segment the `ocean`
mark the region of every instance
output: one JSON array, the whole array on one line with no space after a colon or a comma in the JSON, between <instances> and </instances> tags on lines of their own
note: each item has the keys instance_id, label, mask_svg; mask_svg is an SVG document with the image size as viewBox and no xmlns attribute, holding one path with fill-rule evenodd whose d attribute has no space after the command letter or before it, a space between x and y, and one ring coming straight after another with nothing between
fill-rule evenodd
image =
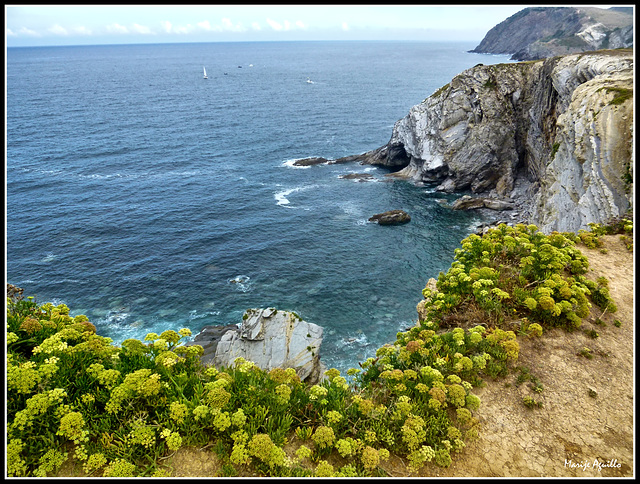
<instances>
[{"instance_id":1,"label":"ocean","mask_svg":"<svg viewBox=\"0 0 640 484\"><path fill-rule=\"evenodd\" d=\"M38 302L66 303L73 315L86 314L102 334L118 342L169 329L190 328L195 335L203 326L239 323L246 308L273 307L294 312L325 329L320 355L326 366L344 371L356 366L417 321L416 305L427 280L450 267L455 247L483 221L479 213L452 210L446 205L459 196L435 192L435 188L387 178L385 169L354 164L294 167L295 159L317 156L331 159L370 150L388 143L394 122L460 72L475 65L507 62L507 56L470 54L471 43L373 42L264 42L7 48L6 281L22 288ZM392 209L403 209L413 217L409 224L389 227L367 222L370 215ZM370 182L339 178L350 173L369 173Z\"/></svg>"}]
</instances>

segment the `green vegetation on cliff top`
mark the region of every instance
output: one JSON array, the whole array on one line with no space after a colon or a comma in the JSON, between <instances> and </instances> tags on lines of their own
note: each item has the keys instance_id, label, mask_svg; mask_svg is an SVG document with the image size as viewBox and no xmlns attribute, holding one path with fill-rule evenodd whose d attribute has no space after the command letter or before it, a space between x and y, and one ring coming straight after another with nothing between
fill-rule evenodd
<instances>
[{"instance_id":1,"label":"green vegetation on cliff top","mask_svg":"<svg viewBox=\"0 0 640 484\"><path fill-rule=\"evenodd\" d=\"M476 413L482 402L472 391L486 379L506 375L518 359L519 338L539 337L548 326L579 327L592 304L610 312L616 311L603 278L593 282L584 276L589 263L575 245L580 240L597 247L600 225L578 234L541 234L534 225L500 226L481 237L473 234L462 241L449 270L438 277L436 288L424 288L424 317L406 332L398 333L396 342L379 348L374 356L343 376L335 369L327 370L325 380L313 386L301 382L293 369L277 369L267 372L240 358L229 368L204 367L200 362L202 347L180 344L192 334L186 329L147 335L143 341L128 339L119 346L98 334L85 315L71 317L67 305L37 304L31 297L23 298L21 290L8 285L7 312L7 470L9 476L53 476L66 461L72 462L78 475L97 477L142 476L169 476L168 458L182 447L211 447L222 462L221 475L306 476L384 476L384 462L392 453L401 456L414 471L429 461L444 467L480 432ZM633 225L627 219L623 229L631 233Z\"/></svg>"}]
</instances>

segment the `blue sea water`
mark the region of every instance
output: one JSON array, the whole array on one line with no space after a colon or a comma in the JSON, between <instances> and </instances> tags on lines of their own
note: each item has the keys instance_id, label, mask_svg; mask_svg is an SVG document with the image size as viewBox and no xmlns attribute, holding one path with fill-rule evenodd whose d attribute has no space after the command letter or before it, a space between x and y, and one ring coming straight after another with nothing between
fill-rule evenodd
<instances>
[{"instance_id":1,"label":"blue sea water","mask_svg":"<svg viewBox=\"0 0 640 484\"><path fill-rule=\"evenodd\" d=\"M455 248L482 221L476 213L452 211L442 201L457 198L403 181L389 181L385 169L349 164L294 168L294 159L316 156L335 158L374 149L388 142L394 122L460 72L476 64L506 62L506 57L466 53L475 46L465 43L385 42L273 42L8 48L6 61L7 103L6 229L7 281L22 288L39 302L67 303L72 315L86 314L102 334L117 342L168 329L190 328L195 333L204 326L239 323L245 308L270 306L292 311L326 329L321 355L326 365L343 371L374 355L377 348L417 321L416 305L427 280L450 266ZM405 209L413 220L404 226L385 227L366 221L372 214L391 209ZM375 178L368 182L340 179L341 174L368 172Z\"/></svg>"}]
</instances>

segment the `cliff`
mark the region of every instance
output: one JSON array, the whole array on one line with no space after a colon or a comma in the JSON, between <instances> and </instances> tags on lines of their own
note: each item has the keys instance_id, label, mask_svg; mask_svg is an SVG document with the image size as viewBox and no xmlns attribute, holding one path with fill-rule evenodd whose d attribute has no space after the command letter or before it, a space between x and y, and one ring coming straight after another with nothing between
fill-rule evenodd
<instances>
[{"instance_id":1,"label":"cliff","mask_svg":"<svg viewBox=\"0 0 640 484\"><path fill-rule=\"evenodd\" d=\"M347 157L349 161L380 165L400 170L395 175L419 182L439 184L438 189L447 192L470 192L512 202L524 219L539 226L544 231L576 231L592 222L600 223L624 214L632 205L633 146L633 51L624 49L563 56L539 61L485 66L480 64L459 74L451 82L411 109L407 115L395 124L390 141L386 145L361 155Z\"/></svg>"},{"instance_id":2,"label":"cliff","mask_svg":"<svg viewBox=\"0 0 640 484\"><path fill-rule=\"evenodd\" d=\"M633 47L633 10L621 8L617 9L605 9L590 7L535 7L523 9L491 29L479 45L471 53L513 54L512 60L533 60L560 55L605 49Z\"/></svg>"}]
</instances>

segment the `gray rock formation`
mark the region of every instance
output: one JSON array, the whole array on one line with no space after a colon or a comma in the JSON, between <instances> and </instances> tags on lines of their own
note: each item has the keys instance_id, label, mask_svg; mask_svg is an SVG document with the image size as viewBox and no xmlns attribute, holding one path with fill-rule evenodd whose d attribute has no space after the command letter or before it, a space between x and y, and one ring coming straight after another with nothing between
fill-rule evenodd
<instances>
[{"instance_id":1,"label":"gray rock formation","mask_svg":"<svg viewBox=\"0 0 640 484\"><path fill-rule=\"evenodd\" d=\"M456 200L453 204L451 208L455 210L466 210L480 208L488 208L488 209L501 211L506 210L513 210L514 206L514 202L510 200L504 200L488 197L472 197L468 195L464 195L464 196Z\"/></svg>"},{"instance_id":2,"label":"gray rock formation","mask_svg":"<svg viewBox=\"0 0 640 484\"><path fill-rule=\"evenodd\" d=\"M330 160L322 157L311 157L295 160L293 163L294 166L304 167L317 165L329 163Z\"/></svg>"},{"instance_id":3,"label":"gray rock formation","mask_svg":"<svg viewBox=\"0 0 640 484\"><path fill-rule=\"evenodd\" d=\"M395 174L418 182L439 184L438 189L447 192L469 192L512 202L524 220L535 224L545 231L576 231L592 222L603 222L622 215L631 207L633 164L633 52L629 50L592 52L549 59L542 61L485 66L479 65L463 72L424 101L410 109L409 114L395 124L390 141L383 147L352 157L352 161L402 169Z\"/></svg>"},{"instance_id":4,"label":"gray rock formation","mask_svg":"<svg viewBox=\"0 0 640 484\"><path fill-rule=\"evenodd\" d=\"M404 211L400 210L392 210L377 214L376 214L369 218L368 220L372 222L376 222L380 225L396 225L408 223L411 219L410 215Z\"/></svg>"},{"instance_id":5,"label":"gray rock formation","mask_svg":"<svg viewBox=\"0 0 640 484\"><path fill-rule=\"evenodd\" d=\"M633 47L633 19L632 10L618 9L604 9L592 7L529 7L516 13L490 30L478 46L471 53L512 54L512 60L535 60L543 58L595 50Z\"/></svg>"},{"instance_id":6,"label":"gray rock formation","mask_svg":"<svg viewBox=\"0 0 640 484\"><path fill-rule=\"evenodd\" d=\"M273 308L265 309L249 309L245 312L241 326L225 326L226 331L222 335L209 329L195 337L193 344L200 344L204 347L211 341L210 334L215 340L215 350L206 352L202 359L203 364L211 364L217 367L231 367L235 359L240 357L253 362L259 367L268 371L275 368L294 368L301 380L311 383L321 380L324 369L320 361L320 347L322 342L323 328L302 320L294 312L280 311Z\"/></svg>"}]
</instances>

